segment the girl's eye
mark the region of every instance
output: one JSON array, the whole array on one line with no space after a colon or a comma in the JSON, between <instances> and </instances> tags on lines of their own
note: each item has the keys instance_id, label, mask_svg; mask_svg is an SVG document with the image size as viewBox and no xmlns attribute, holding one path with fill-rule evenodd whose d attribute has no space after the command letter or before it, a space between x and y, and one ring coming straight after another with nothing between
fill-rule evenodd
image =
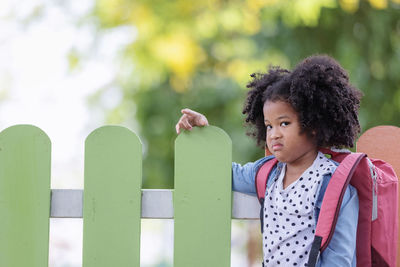
<instances>
[{"instance_id":1,"label":"girl's eye","mask_svg":"<svg viewBox=\"0 0 400 267\"><path fill-rule=\"evenodd\" d=\"M291 123L287 122L281 122L281 126L285 126L284 127L289 125Z\"/></svg>"},{"instance_id":2,"label":"girl's eye","mask_svg":"<svg viewBox=\"0 0 400 267\"><path fill-rule=\"evenodd\" d=\"M269 130L273 127L270 125L266 125L265 128L266 126L266 130Z\"/></svg>"}]
</instances>

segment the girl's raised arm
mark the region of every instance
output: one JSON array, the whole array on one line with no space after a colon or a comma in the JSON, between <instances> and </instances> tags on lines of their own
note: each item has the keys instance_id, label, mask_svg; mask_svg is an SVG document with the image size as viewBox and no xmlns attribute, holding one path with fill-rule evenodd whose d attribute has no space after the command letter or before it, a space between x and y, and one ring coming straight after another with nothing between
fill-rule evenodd
<instances>
[{"instance_id":1,"label":"girl's raised arm","mask_svg":"<svg viewBox=\"0 0 400 267\"><path fill-rule=\"evenodd\" d=\"M181 110L182 115L183 114L176 125L176 131L179 135L181 127L183 129L190 130L195 126L208 126L208 121L206 117L202 114L187 108Z\"/></svg>"}]
</instances>

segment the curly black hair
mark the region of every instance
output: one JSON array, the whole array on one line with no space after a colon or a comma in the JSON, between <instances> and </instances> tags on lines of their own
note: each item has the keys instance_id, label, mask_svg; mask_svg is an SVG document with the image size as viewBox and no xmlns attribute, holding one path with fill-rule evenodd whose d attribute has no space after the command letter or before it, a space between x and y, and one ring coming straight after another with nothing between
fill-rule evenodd
<instances>
[{"instance_id":1,"label":"curly black hair","mask_svg":"<svg viewBox=\"0 0 400 267\"><path fill-rule=\"evenodd\" d=\"M245 121L250 128L248 134L256 139L258 145L265 147L266 132L263 114L263 106L266 101L284 101L290 104L298 114L301 127L301 131L314 139L318 147L353 147L356 138L360 131L360 125L358 119L358 113L362 92L350 84L348 74L334 59L326 55L315 55L304 59L291 71L277 67L270 67L267 73L251 73L252 80L247 86L250 90L247 96L243 110L246 115Z\"/></svg>"}]
</instances>

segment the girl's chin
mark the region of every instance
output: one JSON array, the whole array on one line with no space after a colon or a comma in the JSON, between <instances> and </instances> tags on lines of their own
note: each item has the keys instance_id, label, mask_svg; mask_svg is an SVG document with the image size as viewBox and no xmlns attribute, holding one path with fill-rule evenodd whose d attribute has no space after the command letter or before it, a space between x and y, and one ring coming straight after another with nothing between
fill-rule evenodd
<instances>
[{"instance_id":1,"label":"girl's chin","mask_svg":"<svg viewBox=\"0 0 400 267\"><path fill-rule=\"evenodd\" d=\"M282 155L279 153L273 153L273 154L278 161L281 162L285 163L287 159L287 158Z\"/></svg>"},{"instance_id":2,"label":"girl's chin","mask_svg":"<svg viewBox=\"0 0 400 267\"><path fill-rule=\"evenodd\" d=\"M273 153L273 154L278 161L284 163L286 163L291 160L291 155L287 155L287 154L281 152L281 151L277 151Z\"/></svg>"}]
</instances>

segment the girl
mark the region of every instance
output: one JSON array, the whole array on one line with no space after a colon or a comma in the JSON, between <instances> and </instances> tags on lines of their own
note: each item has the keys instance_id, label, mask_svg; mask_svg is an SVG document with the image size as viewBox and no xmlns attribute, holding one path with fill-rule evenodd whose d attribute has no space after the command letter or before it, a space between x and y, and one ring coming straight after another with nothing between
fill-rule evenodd
<instances>
[{"instance_id":1,"label":"girl","mask_svg":"<svg viewBox=\"0 0 400 267\"><path fill-rule=\"evenodd\" d=\"M246 86L250 89L243 110L251 130L249 134L255 137L257 144L267 148L279 162L275 170L271 172L265 195L265 202L262 208L263 250L263 266L307 266L308 258L322 201L327 184L338 164L319 152L320 147L353 147L355 139L360 130L358 115L361 93L358 89L350 85L347 73L336 61L327 56L312 56L299 63L292 72L273 66L266 74L251 74L253 80ZM335 231L327 249L320 256L316 266L356 266L356 235L358 216L358 201L356 189L349 185L345 193ZM270 156L242 166L236 163L232 163L233 183L233 190L252 194L256 194L254 182L258 168L272 157ZM176 126L177 133L181 128L189 130L194 126L204 126L209 124L204 115L185 108L183 114Z\"/></svg>"}]
</instances>

